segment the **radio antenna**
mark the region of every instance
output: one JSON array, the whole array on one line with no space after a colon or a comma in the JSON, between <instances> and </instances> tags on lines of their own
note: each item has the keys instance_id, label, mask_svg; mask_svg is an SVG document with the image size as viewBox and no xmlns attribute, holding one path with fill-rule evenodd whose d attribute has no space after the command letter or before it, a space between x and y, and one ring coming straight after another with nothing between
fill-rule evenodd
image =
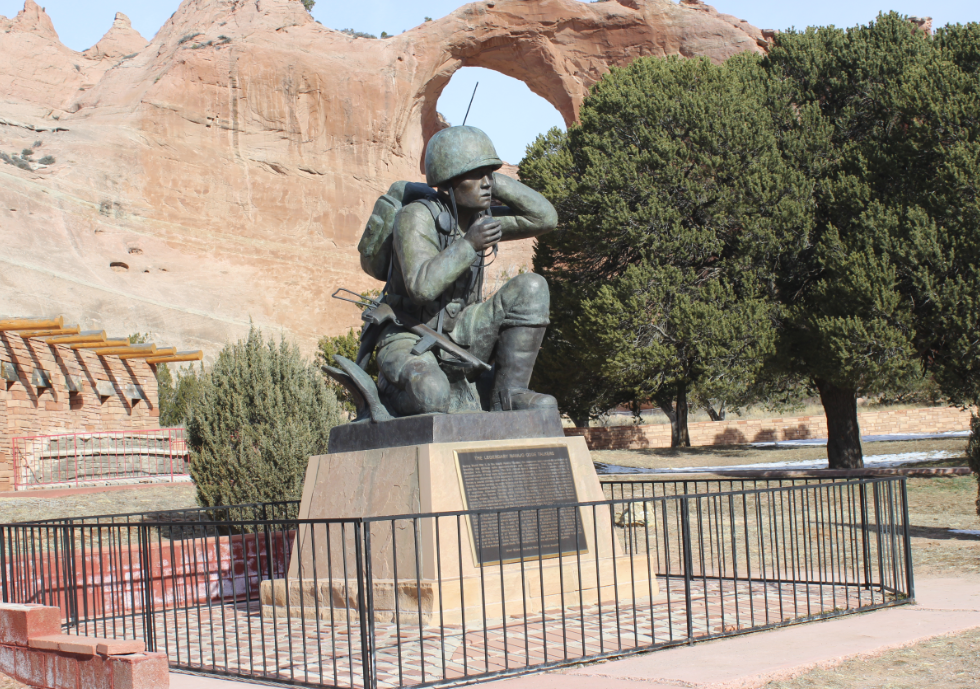
<instances>
[{"instance_id":1,"label":"radio antenna","mask_svg":"<svg viewBox=\"0 0 980 689\"><path fill-rule=\"evenodd\" d=\"M466 114L463 121L463 126L465 126L475 95L477 89L479 84L477 81L467 109Z\"/></svg>"}]
</instances>

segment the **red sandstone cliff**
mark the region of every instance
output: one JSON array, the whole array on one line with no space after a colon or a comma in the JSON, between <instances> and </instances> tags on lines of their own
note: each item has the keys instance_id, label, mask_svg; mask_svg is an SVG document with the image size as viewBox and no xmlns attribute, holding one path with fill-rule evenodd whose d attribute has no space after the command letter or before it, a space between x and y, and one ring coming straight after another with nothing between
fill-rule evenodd
<instances>
[{"instance_id":1,"label":"red sandstone cliff","mask_svg":"<svg viewBox=\"0 0 980 689\"><path fill-rule=\"evenodd\" d=\"M374 199L395 179L418 178L425 140L437 129L436 101L454 72L464 66L484 66L524 81L572 122L589 87L609 69L643 55L705 55L718 62L742 50L760 51L765 43L760 30L693 0L613 0L591 4L568 0L494 0L477 2L387 40L357 39L314 22L298 0L186 0L148 44L121 14L99 44L81 54L62 45L48 16L31 0L13 20L0 17L0 152L10 155L35 147L32 162L50 154L55 164L0 164L0 315L61 313L118 334L149 330L155 339L210 350L244 333L250 318L268 330L285 330L309 352L319 335L337 333L357 322L356 312L329 298L335 287L369 288L378 286L360 272L355 246ZM507 271L526 259L527 247L514 247L497 261Z\"/></svg>"}]
</instances>

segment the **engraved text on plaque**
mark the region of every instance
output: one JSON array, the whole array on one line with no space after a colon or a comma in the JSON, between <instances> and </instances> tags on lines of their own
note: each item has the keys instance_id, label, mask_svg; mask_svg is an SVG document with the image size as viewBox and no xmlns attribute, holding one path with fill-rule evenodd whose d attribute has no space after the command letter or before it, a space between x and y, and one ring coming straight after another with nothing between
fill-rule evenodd
<instances>
[{"instance_id":1,"label":"engraved text on plaque","mask_svg":"<svg viewBox=\"0 0 980 689\"><path fill-rule=\"evenodd\" d=\"M567 446L504 448L455 452L464 499L468 510L496 510L519 507L524 510L470 515L468 520L477 562L481 565L549 557L587 551L580 509L573 507L533 507L578 502Z\"/></svg>"}]
</instances>

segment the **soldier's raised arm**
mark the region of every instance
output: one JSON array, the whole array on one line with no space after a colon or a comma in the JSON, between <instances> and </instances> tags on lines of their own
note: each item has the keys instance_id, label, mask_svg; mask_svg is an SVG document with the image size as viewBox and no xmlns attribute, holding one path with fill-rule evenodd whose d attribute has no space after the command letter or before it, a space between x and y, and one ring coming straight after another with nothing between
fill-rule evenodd
<instances>
[{"instance_id":1,"label":"soldier's raised arm","mask_svg":"<svg viewBox=\"0 0 980 689\"><path fill-rule=\"evenodd\" d=\"M492 215L501 220L502 241L514 240L537 236L552 231L557 225L557 213L554 207L544 196L520 182L498 172L493 172L494 196L504 202L506 206L492 207Z\"/></svg>"},{"instance_id":2,"label":"soldier's raised arm","mask_svg":"<svg viewBox=\"0 0 980 689\"><path fill-rule=\"evenodd\" d=\"M436 301L464 271L468 270L478 255L468 241L456 241L443 251L439 250L438 234L431 213L421 204L415 203L404 207L396 217L393 238L393 245L409 297L420 306Z\"/></svg>"}]
</instances>

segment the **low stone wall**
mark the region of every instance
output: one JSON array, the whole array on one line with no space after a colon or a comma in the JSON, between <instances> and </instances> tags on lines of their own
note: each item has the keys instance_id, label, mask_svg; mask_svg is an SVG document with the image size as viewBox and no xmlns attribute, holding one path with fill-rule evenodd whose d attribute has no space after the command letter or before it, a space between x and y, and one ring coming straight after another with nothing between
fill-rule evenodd
<instances>
[{"instance_id":1,"label":"low stone wall","mask_svg":"<svg viewBox=\"0 0 980 689\"><path fill-rule=\"evenodd\" d=\"M742 419L717 422L699 422L688 424L692 446L727 445L827 437L826 416L821 415L760 419ZM971 414L967 411L952 407L929 407L914 409L889 410L858 413L861 435L878 435L904 433L930 433L969 430ZM584 435L590 450L616 450L670 447L670 424L650 424L652 425L593 428L565 428L565 436Z\"/></svg>"},{"instance_id":2,"label":"low stone wall","mask_svg":"<svg viewBox=\"0 0 980 689\"><path fill-rule=\"evenodd\" d=\"M59 608L37 605L0 604L0 671L18 681L39 689L166 689L169 685L168 659L164 653L144 653L144 643L138 640L108 639L62 634Z\"/></svg>"}]
</instances>

